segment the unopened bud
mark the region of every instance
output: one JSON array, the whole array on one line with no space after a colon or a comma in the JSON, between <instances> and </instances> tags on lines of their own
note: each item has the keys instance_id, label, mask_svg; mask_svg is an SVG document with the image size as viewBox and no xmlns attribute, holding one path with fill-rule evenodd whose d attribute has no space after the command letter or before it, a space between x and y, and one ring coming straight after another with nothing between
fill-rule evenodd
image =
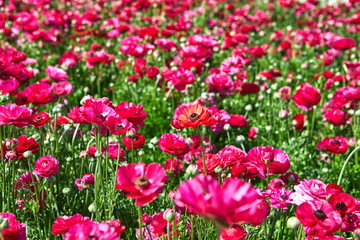
<instances>
[{"instance_id":1,"label":"unopened bud","mask_svg":"<svg viewBox=\"0 0 360 240\"><path fill-rule=\"evenodd\" d=\"M163 214L163 218L167 221L169 222L174 220L175 218L175 214L172 209L167 209Z\"/></svg>"},{"instance_id":2,"label":"unopened bud","mask_svg":"<svg viewBox=\"0 0 360 240\"><path fill-rule=\"evenodd\" d=\"M1 223L0 225L0 229L3 230L10 228L9 227L9 223L7 218L4 218Z\"/></svg>"},{"instance_id":3,"label":"unopened bud","mask_svg":"<svg viewBox=\"0 0 360 240\"><path fill-rule=\"evenodd\" d=\"M222 166L217 166L214 170L215 173L219 174L224 170L220 167Z\"/></svg>"},{"instance_id":4,"label":"unopened bud","mask_svg":"<svg viewBox=\"0 0 360 240\"><path fill-rule=\"evenodd\" d=\"M157 137L155 137L151 139L150 142L151 144L156 145L158 144L158 140L159 141Z\"/></svg>"},{"instance_id":5,"label":"unopened bud","mask_svg":"<svg viewBox=\"0 0 360 240\"><path fill-rule=\"evenodd\" d=\"M295 217L290 217L287 221L287 228L294 230L298 230L297 229L300 225L300 221Z\"/></svg>"},{"instance_id":6,"label":"unopened bud","mask_svg":"<svg viewBox=\"0 0 360 240\"><path fill-rule=\"evenodd\" d=\"M11 138L12 139L8 139L6 142L6 147L9 149L15 149L18 145L19 143L17 139Z\"/></svg>"},{"instance_id":7,"label":"unopened bud","mask_svg":"<svg viewBox=\"0 0 360 240\"><path fill-rule=\"evenodd\" d=\"M225 132L226 131L230 131L231 129L231 125L229 124L225 124L224 127Z\"/></svg>"},{"instance_id":8,"label":"unopened bud","mask_svg":"<svg viewBox=\"0 0 360 240\"><path fill-rule=\"evenodd\" d=\"M33 153L30 151L26 151L23 153L23 157L27 159L32 157Z\"/></svg>"},{"instance_id":9,"label":"unopened bud","mask_svg":"<svg viewBox=\"0 0 360 240\"><path fill-rule=\"evenodd\" d=\"M98 208L96 204L94 203L92 203L88 208L88 209L90 213L94 213L98 211Z\"/></svg>"}]
</instances>

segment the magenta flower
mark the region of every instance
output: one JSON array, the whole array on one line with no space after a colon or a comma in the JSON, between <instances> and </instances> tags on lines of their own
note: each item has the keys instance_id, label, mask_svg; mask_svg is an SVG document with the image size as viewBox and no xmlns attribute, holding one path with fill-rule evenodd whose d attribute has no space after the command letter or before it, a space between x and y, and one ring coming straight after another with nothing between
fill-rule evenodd
<instances>
[{"instance_id":1,"label":"magenta flower","mask_svg":"<svg viewBox=\"0 0 360 240\"><path fill-rule=\"evenodd\" d=\"M45 72L52 80L57 81L67 81L68 79L67 73L62 69L57 67L52 66L48 66L45 70Z\"/></svg>"},{"instance_id":2,"label":"magenta flower","mask_svg":"<svg viewBox=\"0 0 360 240\"><path fill-rule=\"evenodd\" d=\"M181 183L178 189L178 192L175 197L175 202L178 207L187 207L196 214L198 214L203 217L214 220L223 225L241 222L249 223L254 225L258 225L267 217L267 209L260 207L260 203L257 197L257 193L250 183L246 183L239 179L226 179L222 187L217 180L212 179L212 177L203 175L199 175L192 179Z\"/></svg>"},{"instance_id":3,"label":"magenta flower","mask_svg":"<svg viewBox=\"0 0 360 240\"><path fill-rule=\"evenodd\" d=\"M3 219L7 219L8 221L9 227L6 229L0 230L5 240L26 240L26 224L24 223L20 223L16 220L16 216L12 213L11 213L3 212L5 213L0 213L0 215Z\"/></svg>"},{"instance_id":4,"label":"magenta flower","mask_svg":"<svg viewBox=\"0 0 360 240\"><path fill-rule=\"evenodd\" d=\"M144 121L146 118L147 112L143 110L143 106L139 104L137 106L132 103L124 102L122 102L117 105L115 109L116 112L120 118L126 119L129 121L128 122L132 123L136 131L138 131L139 127L143 127L145 126Z\"/></svg>"},{"instance_id":5,"label":"magenta flower","mask_svg":"<svg viewBox=\"0 0 360 240\"><path fill-rule=\"evenodd\" d=\"M232 94L233 92L234 83L230 77L230 76L222 74L213 74L209 76L205 79L205 81L208 85L209 83L209 92L217 92L221 94Z\"/></svg>"},{"instance_id":6,"label":"magenta flower","mask_svg":"<svg viewBox=\"0 0 360 240\"><path fill-rule=\"evenodd\" d=\"M95 179L93 175L94 174L88 173L90 174L85 174L82 178L76 179L74 185L80 190L87 188L88 188L94 185Z\"/></svg>"},{"instance_id":7,"label":"magenta flower","mask_svg":"<svg viewBox=\"0 0 360 240\"><path fill-rule=\"evenodd\" d=\"M57 159L53 157L49 156L44 156L42 157L41 157L35 161L34 173L40 176L47 178L52 176L56 174L59 170L59 163Z\"/></svg>"},{"instance_id":8,"label":"magenta flower","mask_svg":"<svg viewBox=\"0 0 360 240\"><path fill-rule=\"evenodd\" d=\"M331 233L338 231L340 228L341 220L341 216L330 204L325 201L310 201L300 204L296 210L296 216L303 226L309 227L315 230L324 231Z\"/></svg>"},{"instance_id":9,"label":"magenta flower","mask_svg":"<svg viewBox=\"0 0 360 240\"><path fill-rule=\"evenodd\" d=\"M99 223L91 221L85 221L72 226L67 231L64 236L64 240L87 240L91 239L104 240L117 240L119 239L119 235L115 228L106 223Z\"/></svg>"},{"instance_id":10,"label":"magenta flower","mask_svg":"<svg viewBox=\"0 0 360 240\"><path fill-rule=\"evenodd\" d=\"M176 156L177 157L182 157L189 152L190 152L190 147L186 140L180 135L179 135L172 133L169 133L162 135L159 140L158 144L161 150L167 154Z\"/></svg>"},{"instance_id":11,"label":"magenta flower","mask_svg":"<svg viewBox=\"0 0 360 240\"><path fill-rule=\"evenodd\" d=\"M80 108L80 112L84 119L88 122L97 126L106 126L107 124L108 117L117 115L116 114L115 112L112 108L105 104L101 102L94 102L88 107L84 107Z\"/></svg>"},{"instance_id":12,"label":"magenta flower","mask_svg":"<svg viewBox=\"0 0 360 240\"><path fill-rule=\"evenodd\" d=\"M107 121L107 124L111 133L115 135L125 134L126 132L132 128L133 124L126 119L117 117L118 116L110 116Z\"/></svg>"},{"instance_id":13,"label":"magenta flower","mask_svg":"<svg viewBox=\"0 0 360 240\"><path fill-rule=\"evenodd\" d=\"M0 105L0 125L7 125L12 124L16 126L17 127L21 127L29 125L29 118L32 112L32 110L27 107L23 106L18 106L13 104L9 104L5 106Z\"/></svg>"},{"instance_id":14,"label":"magenta flower","mask_svg":"<svg viewBox=\"0 0 360 240\"><path fill-rule=\"evenodd\" d=\"M80 214L77 213L72 216L68 216L58 217L52 226L52 235L57 236L55 235L63 234L71 227L76 224L79 223L89 221L91 220L87 217L84 217Z\"/></svg>"},{"instance_id":15,"label":"magenta flower","mask_svg":"<svg viewBox=\"0 0 360 240\"><path fill-rule=\"evenodd\" d=\"M290 167L290 163L288 155L284 151L280 150L268 146L266 147L254 147L248 152L247 159L256 166L259 172L259 178L265 179L267 172L268 166L269 164L269 175L276 174L284 174L288 171Z\"/></svg>"},{"instance_id":16,"label":"magenta flower","mask_svg":"<svg viewBox=\"0 0 360 240\"><path fill-rule=\"evenodd\" d=\"M128 164L124 166L119 167L117 174L117 178L116 189L124 191L124 194L128 197L136 200L136 206L142 206L147 204L155 200L163 190L166 177L165 170L160 164L154 163L147 165L143 163L136 164Z\"/></svg>"}]
</instances>

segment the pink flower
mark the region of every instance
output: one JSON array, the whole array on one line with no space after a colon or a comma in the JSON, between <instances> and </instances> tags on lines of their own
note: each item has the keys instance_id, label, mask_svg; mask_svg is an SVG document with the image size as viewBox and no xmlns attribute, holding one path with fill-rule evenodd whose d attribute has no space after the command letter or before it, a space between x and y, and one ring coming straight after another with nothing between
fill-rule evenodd
<instances>
[{"instance_id":1,"label":"pink flower","mask_svg":"<svg viewBox=\"0 0 360 240\"><path fill-rule=\"evenodd\" d=\"M278 209L282 208L285 213L288 209L287 204L292 204L292 200L291 196L292 192L293 191L287 190L284 188L280 188L282 189L277 189L273 191L271 195L269 200L272 208Z\"/></svg>"},{"instance_id":2,"label":"pink flower","mask_svg":"<svg viewBox=\"0 0 360 240\"><path fill-rule=\"evenodd\" d=\"M124 166L119 167L117 174L117 178L116 189L124 191L124 194L128 197L136 200L136 206L142 206L147 204L155 200L163 190L166 177L165 170L160 164L154 163L147 165L143 163L136 164L128 164Z\"/></svg>"},{"instance_id":3,"label":"pink flower","mask_svg":"<svg viewBox=\"0 0 360 240\"><path fill-rule=\"evenodd\" d=\"M9 104L5 106L0 105L0 125L5 125L12 124L16 126L17 127L21 127L29 125L29 118L32 112L32 110L27 107L23 106L18 106L13 104Z\"/></svg>"},{"instance_id":4,"label":"pink flower","mask_svg":"<svg viewBox=\"0 0 360 240\"><path fill-rule=\"evenodd\" d=\"M233 92L234 83L230 77L230 76L222 74L213 74L209 76L205 79L205 81L208 85L209 83L209 92L218 92L221 94L232 94Z\"/></svg>"},{"instance_id":5,"label":"pink flower","mask_svg":"<svg viewBox=\"0 0 360 240\"><path fill-rule=\"evenodd\" d=\"M253 148L249 151L247 155L247 159L256 166L259 172L259 178L265 179L268 169L269 164L269 175L276 174L284 174L288 171L290 167L290 163L288 155L284 151L280 150L268 146L266 147L257 147Z\"/></svg>"},{"instance_id":6,"label":"pink flower","mask_svg":"<svg viewBox=\"0 0 360 240\"><path fill-rule=\"evenodd\" d=\"M132 128L133 124L126 119L120 118L116 116L110 116L107 121L107 124L111 133L117 135L124 134L129 130Z\"/></svg>"},{"instance_id":7,"label":"pink flower","mask_svg":"<svg viewBox=\"0 0 360 240\"><path fill-rule=\"evenodd\" d=\"M63 82L58 82L53 84L53 87L54 93L60 97L64 97L70 94L73 90L72 84L66 81L61 81Z\"/></svg>"},{"instance_id":8,"label":"pink flower","mask_svg":"<svg viewBox=\"0 0 360 240\"><path fill-rule=\"evenodd\" d=\"M34 173L40 176L47 178L52 176L56 174L59 170L59 164L58 160L53 157L49 156L44 156L42 157L41 157L35 161Z\"/></svg>"},{"instance_id":9,"label":"pink flower","mask_svg":"<svg viewBox=\"0 0 360 240\"><path fill-rule=\"evenodd\" d=\"M217 180L213 180L210 176L199 175L194 178L181 183L178 189L178 192L175 197L175 202L177 206L182 207L188 206L194 213L209 219L212 219L222 224L230 224L240 222L246 222L254 225L258 225L267 217L267 210L260 207L259 201L257 198L257 193L250 183L246 183L239 179L226 179L222 187Z\"/></svg>"},{"instance_id":10,"label":"pink flower","mask_svg":"<svg viewBox=\"0 0 360 240\"><path fill-rule=\"evenodd\" d=\"M242 57L238 56L228 57L223 63L222 61L221 66L220 68L221 72L232 75L235 74L244 68L245 61Z\"/></svg>"},{"instance_id":11,"label":"pink flower","mask_svg":"<svg viewBox=\"0 0 360 240\"><path fill-rule=\"evenodd\" d=\"M98 223L91 221L85 221L72 226L68 229L64 236L64 240L85 240L94 239L94 238L98 240L117 240L119 239L119 235L114 227L111 227L109 224L105 223Z\"/></svg>"},{"instance_id":12,"label":"pink flower","mask_svg":"<svg viewBox=\"0 0 360 240\"><path fill-rule=\"evenodd\" d=\"M68 79L67 73L62 69L57 67L52 66L48 66L45 70L45 72L52 80L59 81L67 81Z\"/></svg>"},{"instance_id":13,"label":"pink flower","mask_svg":"<svg viewBox=\"0 0 360 240\"><path fill-rule=\"evenodd\" d=\"M89 221L91 220L87 217L84 217L81 215L77 213L72 216L68 216L58 217L52 226L52 235L57 236L55 235L63 234L71 227L76 224L79 223Z\"/></svg>"},{"instance_id":14,"label":"pink flower","mask_svg":"<svg viewBox=\"0 0 360 240\"><path fill-rule=\"evenodd\" d=\"M0 230L5 240L26 240L26 224L24 223L20 223L16 220L16 216L12 213L11 213L3 212L5 213L0 213L0 215L3 219L7 219L9 224L9 227L6 229Z\"/></svg>"},{"instance_id":15,"label":"pink flower","mask_svg":"<svg viewBox=\"0 0 360 240\"><path fill-rule=\"evenodd\" d=\"M296 216L303 226L309 227L315 230L324 231L331 233L338 231L340 228L341 220L341 216L330 204L325 201L318 200L320 201L309 201L305 202L298 206L296 210Z\"/></svg>"},{"instance_id":16,"label":"pink flower","mask_svg":"<svg viewBox=\"0 0 360 240\"><path fill-rule=\"evenodd\" d=\"M87 188L88 188L94 185L95 179L93 175L94 174L88 173L90 174L85 174L80 180L80 178L75 180L75 187L76 187L80 190Z\"/></svg>"},{"instance_id":17,"label":"pink flower","mask_svg":"<svg viewBox=\"0 0 360 240\"><path fill-rule=\"evenodd\" d=\"M321 181L316 179L312 179L308 180L304 179L305 180L301 180L299 185L294 186L295 191L291 197L292 197L293 201L294 204L299 205L304 202L326 200L326 198L328 194L326 190L326 185Z\"/></svg>"},{"instance_id":18,"label":"pink flower","mask_svg":"<svg viewBox=\"0 0 360 240\"><path fill-rule=\"evenodd\" d=\"M226 146L226 147L219 151L217 155L222 159L223 165L224 163L226 167L231 167L237 162L244 163L247 155L245 152L238 148L234 146L230 145L231 146Z\"/></svg>"},{"instance_id":19,"label":"pink flower","mask_svg":"<svg viewBox=\"0 0 360 240\"><path fill-rule=\"evenodd\" d=\"M121 102L123 103L119 103L116 107L115 110L119 117L122 118L126 119L131 123L132 123L136 131L138 131L140 127L145 127L144 120L148 118L146 117L147 113L146 111L143 111L143 106L139 104L136 106L135 104L126 102Z\"/></svg>"},{"instance_id":20,"label":"pink flower","mask_svg":"<svg viewBox=\"0 0 360 240\"><path fill-rule=\"evenodd\" d=\"M186 140L180 135L179 135L172 133L168 133L163 135L162 135L159 140L158 144L161 150L167 154L176 156L177 157L182 157L190 151L190 147Z\"/></svg>"},{"instance_id":21,"label":"pink flower","mask_svg":"<svg viewBox=\"0 0 360 240\"><path fill-rule=\"evenodd\" d=\"M80 108L80 112L83 118L88 122L97 126L106 126L107 124L108 117L117 115L116 114L115 112L112 108L105 104L101 102L94 102L88 107L83 106L85 107Z\"/></svg>"},{"instance_id":22,"label":"pink flower","mask_svg":"<svg viewBox=\"0 0 360 240\"><path fill-rule=\"evenodd\" d=\"M181 91L185 90L187 85L192 84L195 80L195 78L192 72L188 70L181 68L178 70L173 72L168 78L168 83L169 85L173 85L177 91Z\"/></svg>"}]
</instances>

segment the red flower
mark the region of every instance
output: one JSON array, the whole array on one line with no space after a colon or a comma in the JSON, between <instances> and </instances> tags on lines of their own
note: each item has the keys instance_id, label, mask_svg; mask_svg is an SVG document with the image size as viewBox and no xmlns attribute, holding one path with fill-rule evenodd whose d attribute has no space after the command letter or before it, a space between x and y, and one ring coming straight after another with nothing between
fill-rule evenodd
<instances>
[{"instance_id":1,"label":"red flower","mask_svg":"<svg viewBox=\"0 0 360 240\"><path fill-rule=\"evenodd\" d=\"M126 135L123 139L123 142L126 148L130 150L132 150L132 143L134 147L134 149L139 149L143 147L145 143L146 139L139 133L136 133L133 138L127 137Z\"/></svg>"},{"instance_id":2,"label":"red flower","mask_svg":"<svg viewBox=\"0 0 360 240\"><path fill-rule=\"evenodd\" d=\"M136 206L142 206L147 204L155 200L163 190L166 177L165 170L160 164L154 163L147 165L143 163L136 164L128 164L124 166L119 167L117 174L117 178L116 189L124 191L125 195L128 197L136 200Z\"/></svg>"},{"instance_id":3,"label":"red flower","mask_svg":"<svg viewBox=\"0 0 360 240\"><path fill-rule=\"evenodd\" d=\"M292 118L293 126L296 130L302 130L304 127L304 122L307 117L307 116L302 113L298 113Z\"/></svg>"},{"instance_id":4,"label":"red flower","mask_svg":"<svg viewBox=\"0 0 360 240\"><path fill-rule=\"evenodd\" d=\"M31 115L29 120L30 124L36 127L36 128L43 127L50 119L50 115L48 113L44 112L42 112L35 114Z\"/></svg>"},{"instance_id":5,"label":"red flower","mask_svg":"<svg viewBox=\"0 0 360 240\"><path fill-rule=\"evenodd\" d=\"M353 48L356 45L354 39L350 38L341 38L339 39L334 41L333 46L334 49L341 50L345 50Z\"/></svg>"},{"instance_id":6,"label":"red flower","mask_svg":"<svg viewBox=\"0 0 360 240\"><path fill-rule=\"evenodd\" d=\"M151 79L155 79L159 72L159 71L158 67L154 66L150 67L146 70L146 75Z\"/></svg>"},{"instance_id":7,"label":"red flower","mask_svg":"<svg viewBox=\"0 0 360 240\"><path fill-rule=\"evenodd\" d=\"M49 156L44 156L42 157L41 157L35 161L34 173L40 176L47 178L52 176L56 174L59 170L59 164L58 160L53 157Z\"/></svg>"},{"instance_id":8,"label":"red flower","mask_svg":"<svg viewBox=\"0 0 360 240\"><path fill-rule=\"evenodd\" d=\"M132 123L136 131L138 131L139 127L143 127L145 126L144 121L147 117L146 118L147 112L143 110L143 106L139 104L139 105L136 106L135 104L126 102L122 102L116 106L115 111L121 119L122 118L127 119L128 121Z\"/></svg>"},{"instance_id":9,"label":"red flower","mask_svg":"<svg viewBox=\"0 0 360 240\"><path fill-rule=\"evenodd\" d=\"M340 215L330 204L325 201L320 200L318 201L311 201L305 202L299 205L296 210L296 216L299 220L303 226L311 228L315 230L324 231L331 233L338 231L340 229L341 219Z\"/></svg>"},{"instance_id":10,"label":"red flower","mask_svg":"<svg viewBox=\"0 0 360 240\"><path fill-rule=\"evenodd\" d=\"M115 116L110 116L107 121L107 124L111 133L117 135L124 134L129 130L131 129L133 125L126 119L119 118Z\"/></svg>"},{"instance_id":11,"label":"red flower","mask_svg":"<svg viewBox=\"0 0 360 240\"><path fill-rule=\"evenodd\" d=\"M70 119L65 116L58 116L56 120L56 127L58 128L63 125L72 123L70 121ZM53 127L54 129L55 127L55 120L52 120L51 123Z\"/></svg>"},{"instance_id":12,"label":"red flower","mask_svg":"<svg viewBox=\"0 0 360 240\"><path fill-rule=\"evenodd\" d=\"M68 216L58 217L52 226L52 235L57 236L55 235L63 234L72 226L78 223L89 221L91 220L87 217L84 217L81 215L77 213L72 216Z\"/></svg>"},{"instance_id":13,"label":"red flower","mask_svg":"<svg viewBox=\"0 0 360 240\"><path fill-rule=\"evenodd\" d=\"M179 168L179 172L180 174L184 172L184 167L182 161L179 159L176 158L172 159L167 159L166 162L165 168L167 172L170 172L176 176L178 173L178 166ZM173 159L172 170L171 167L171 162ZM179 162L179 167L178 165Z\"/></svg>"},{"instance_id":14,"label":"red flower","mask_svg":"<svg viewBox=\"0 0 360 240\"><path fill-rule=\"evenodd\" d=\"M229 123L232 127L236 126L234 127L247 127L248 123L246 118L242 115L233 114L232 116L231 114L231 119L230 119Z\"/></svg>"},{"instance_id":15,"label":"red flower","mask_svg":"<svg viewBox=\"0 0 360 240\"><path fill-rule=\"evenodd\" d=\"M233 225L232 227L228 228L223 228L220 236L220 240L244 240L247 234L246 230L240 225Z\"/></svg>"},{"instance_id":16,"label":"red flower","mask_svg":"<svg viewBox=\"0 0 360 240\"><path fill-rule=\"evenodd\" d=\"M207 108L197 104L198 105L193 105L189 107L183 109L182 113L177 119L181 127L191 127L194 129L199 126L206 125L209 121L211 116L210 112Z\"/></svg>"},{"instance_id":17,"label":"red flower","mask_svg":"<svg viewBox=\"0 0 360 240\"><path fill-rule=\"evenodd\" d=\"M179 135L172 133L169 133L162 135L159 140L158 144L161 150L167 154L176 156L177 157L181 157L188 153L190 151L190 147L186 140L180 135Z\"/></svg>"},{"instance_id":18,"label":"red flower","mask_svg":"<svg viewBox=\"0 0 360 240\"><path fill-rule=\"evenodd\" d=\"M353 197L351 195L344 193L338 193L333 195L328 199L328 203L343 216L347 214L353 213L357 207Z\"/></svg>"},{"instance_id":19,"label":"red flower","mask_svg":"<svg viewBox=\"0 0 360 240\"><path fill-rule=\"evenodd\" d=\"M259 130L255 127L253 127L249 130L248 137L249 139L253 139L257 137L258 131Z\"/></svg>"},{"instance_id":20,"label":"red flower","mask_svg":"<svg viewBox=\"0 0 360 240\"><path fill-rule=\"evenodd\" d=\"M5 125L12 124L17 127L21 127L26 126L29 124L29 118L32 112L32 110L24 106L18 106L13 104L9 104L5 106L0 105L0 125Z\"/></svg>"},{"instance_id":21,"label":"red flower","mask_svg":"<svg viewBox=\"0 0 360 240\"><path fill-rule=\"evenodd\" d=\"M66 81L61 81L63 82L54 83L52 86L55 94L59 96L60 97L64 97L70 94L73 90L72 84Z\"/></svg>"},{"instance_id":22,"label":"red flower","mask_svg":"<svg viewBox=\"0 0 360 240\"><path fill-rule=\"evenodd\" d=\"M221 159L219 155L215 154L205 154L205 164L207 172L208 174L213 173L216 167L221 166ZM200 173L204 173L203 157L200 157L199 158L196 162L197 167L198 165L199 171Z\"/></svg>"},{"instance_id":23,"label":"red flower","mask_svg":"<svg viewBox=\"0 0 360 240\"><path fill-rule=\"evenodd\" d=\"M349 147L347 139L344 137L338 136L336 136L332 138L331 137L327 137L320 141L319 142L317 148L321 149L319 150L325 149L327 152L337 154L342 154L346 153Z\"/></svg>"},{"instance_id":24,"label":"red flower","mask_svg":"<svg viewBox=\"0 0 360 240\"><path fill-rule=\"evenodd\" d=\"M340 109L338 109L330 108L324 112L324 117L330 122L335 125L345 125L347 120L347 118L345 112Z\"/></svg>"},{"instance_id":25,"label":"red flower","mask_svg":"<svg viewBox=\"0 0 360 240\"><path fill-rule=\"evenodd\" d=\"M319 103L321 99L321 95L319 91L317 89L307 85L302 87L293 95L293 100L296 105L301 109L305 111L308 111L310 107L311 107L318 104Z\"/></svg>"}]
</instances>

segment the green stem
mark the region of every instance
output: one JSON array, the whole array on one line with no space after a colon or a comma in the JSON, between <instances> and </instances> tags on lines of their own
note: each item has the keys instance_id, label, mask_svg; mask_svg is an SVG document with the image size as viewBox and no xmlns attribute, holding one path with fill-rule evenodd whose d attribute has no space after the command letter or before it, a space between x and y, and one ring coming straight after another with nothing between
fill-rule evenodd
<instances>
[{"instance_id":1,"label":"green stem","mask_svg":"<svg viewBox=\"0 0 360 240\"><path fill-rule=\"evenodd\" d=\"M360 149L360 146L357 147L350 153L348 157L344 163L342 168L338 179L337 184L340 185L344 171L346 166L350 160L353 155Z\"/></svg>"},{"instance_id":2,"label":"green stem","mask_svg":"<svg viewBox=\"0 0 360 240\"><path fill-rule=\"evenodd\" d=\"M204 172L206 176L207 174L206 165L205 161L205 157L203 144L203 140L200 129L198 128L197 128L200 140L201 151L202 153L203 162Z\"/></svg>"},{"instance_id":3,"label":"green stem","mask_svg":"<svg viewBox=\"0 0 360 240\"><path fill-rule=\"evenodd\" d=\"M139 239L141 240L143 239L142 234L143 236L142 229L142 218L141 220L142 214L142 207L140 206L138 206L138 210L139 224L139 231L140 229L139 234Z\"/></svg>"}]
</instances>

